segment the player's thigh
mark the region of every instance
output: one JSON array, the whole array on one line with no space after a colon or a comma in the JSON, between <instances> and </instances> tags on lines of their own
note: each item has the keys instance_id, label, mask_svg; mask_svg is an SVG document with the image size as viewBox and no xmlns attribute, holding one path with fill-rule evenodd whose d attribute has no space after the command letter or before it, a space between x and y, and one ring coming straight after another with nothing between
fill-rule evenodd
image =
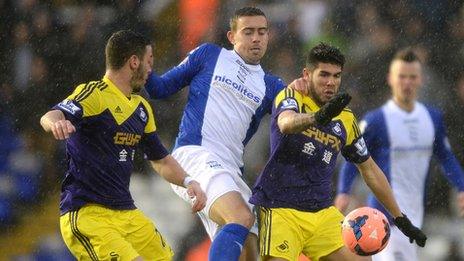
<instances>
[{"instance_id":1,"label":"player's thigh","mask_svg":"<svg viewBox=\"0 0 464 261\"><path fill-rule=\"evenodd\" d=\"M209 215L212 220L220 225L223 225L229 223L236 223L241 224L249 228L252 226L255 220L254 216L252 212L242 196L239 191L229 191L222 195L213 202L209 211Z\"/></svg>"},{"instance_id":2,"label":"player's thigh","mask_svg":"<svg viewBox=\"0 0 464 261\"><path fill-rule=\"evenodd\" d=\"M224 173L216 173L213 175L201 175L197 178L201 185L205 187L205 191L207 198L207 203L205 208L201 211L198 214L210 238L213 240L217 232L225 223L239 223L248 226L247 223L251 223L255 219L252 210L252 205L245 202L246 193L246 189L237 183L235 179L230 176L233 175L226 172ZM186 195L185 189L175 188L174 191L180 196L185 199ZM257 234L257 224L256 221L250 231L253 233Z\"/></svg>"},{"instance_id":3,"label":"player's thigh","mask_svg":"<svg viewBox=\"0 0 464 261\"><path fill-rule=\"evenodd\" d=\"M69 212L60 217L60 230L65 243L75 257L79 260L132 260L139 256L139 255L129 242L123 236L119 227L124 226L120 220L124 220L124 216L118 214L121 213L113 211L100 206L93 205L85 206L78 210Z\"/></svg>"},{"instance_id":4,"label":"player's thigh","mask_svg":"<svg viewBox=\"0 0 464 261\"><path fill-rule=\"evenodd\" d=\"M215 176L212 180L211 184L214 188L211 194L212 195L220 196L215 200L214 200L208 213L209 217L216 222L222 220L222 223L217 223L221 225L228 223L238 223L250 229L250 233L258 235L258 226L255 209L254 205L248 202L252 194L251 190L241 177L235 174L235 176L231 170L228 173Z\"/></svg>"},{"instance_id":5,"label":"player's thigh","mask_svg":"<svg viewBox=\"0 0 464 261\"><path fill-rule=\"evenodd\" d=\"M222 197L229 192L235 191L241 193L241 188L235 179L235 178L241 170L232 168L226 166L218 156L202 146L185 146L175 150L172 155L179 163L200 185L207 197L206 205L203 212L208 216L209 216L212 205L221 197L223 198L219 201L227 201L230 196ZM183 199L188 202L190 202L190 198L187 193L185 188L173 185L173 190ZM245 201L249 198L244 199L237 197L232 199L233 201L240 203L239 207L246 205ZM217 224L223 225L222 221Z\"/></svg>"},{"instance_id":6,"label":"player's thigh","mask_svg":"<svg viewBox=\"0 0 464 261\"><path fill-rule=\"evenodd\" d=\"M312 235L310 238L306 237L304 245L303 253L313 261L316 261L325 256L328 256L340 249L344 246L341 234L341 224L344 218L344 217L339 210L332 206L314 213L309 213L307 218L312 222L307 222L310 226L302 228L306 231L310 231Z\"/></svg>"},{"instance_id":7,"label":"player's thigh","mask_svg":"<svg viewBox=\"0 0 464 261\"><path fill-rule=\"evenodd\" d=\"M300 229L300 219L294 215L295 210L280 208L267 208L259 207L259 252L262 260L268 260L271 258L280 258L286 260L297 260L302 251L303 243L303 235Z\"/></svg>"},{"instance_id":8,"label":"player's thigh","mask_svg":"<svg viewBox=\"0 0 464 261\"><path fill-rule=\"evenodd\" d=\"M251 190L239 176L240 169L228 168L217 155L200 146L184 146L175 150L172 155L179 163L200 185L207 197L206 205L204 209L198 213L201 220L210 238L213 240L217 232L228 220L246 224L251 222L254 218L252 205L247 202L251 194ZM234 202L239 202L240 207L231 207L225 206L226 210L217 209L219 213L215 213L214 221L211 219L210 212L212 206L216 200L229 192L237 192L242 196L235 199ZM187 202L191 203L191 200L187 193L185 188L173 185L172 187L175 193ZM249 232L257 234L257 223L255 221ZM244 206L249 206L247 211ZM239 211L236 209L244 209ZM228 215L224 214L225 211Z\"/></svg>"},{"instance_id":9,"label":"player's thigh","mask_svg":"<svg viewBox=\"0 0 464 261\"><path fill-rule=\"evenodd\" d=\"M142 211L138 210L134 210L130 218L131 220L131 225L128 229L126 238L140 255L144 260L172 260L173 252L170 246L166 241L158 230L155 225Z\"/></svg>"}]
</instances>

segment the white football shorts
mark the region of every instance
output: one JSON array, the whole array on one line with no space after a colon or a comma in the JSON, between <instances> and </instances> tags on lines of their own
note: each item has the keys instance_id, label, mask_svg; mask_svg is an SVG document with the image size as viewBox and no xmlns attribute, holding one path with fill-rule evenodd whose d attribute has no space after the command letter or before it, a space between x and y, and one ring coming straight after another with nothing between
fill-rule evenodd
<instances>
[{"instance_id":1,"label":"white football shorts","mask_svg":"<svg viewBox=\"0 0 464 261\"><path fill-rule=\"evenodd\" d=\"M256 215L253 205L248 202L252 192L248 186L240 176L240 170L228 167L221 160L215 153L211 152L205 147L193 145L178 147L172 154L186 172L194 179L199 182L201 187L206 194L207 198L206 205L204 209L198 213L211 240L213 240L220 226L209 218L209 212L212 205L216 199L225 194L232 191L236 191L240 193L252 212ZM191 205L191 200L188 195L185 188L175 185L171 185L175 193ZM258 230L257 219L255 219L255 223L249 232L258 235Z\"/></svg>"}]
</instances>

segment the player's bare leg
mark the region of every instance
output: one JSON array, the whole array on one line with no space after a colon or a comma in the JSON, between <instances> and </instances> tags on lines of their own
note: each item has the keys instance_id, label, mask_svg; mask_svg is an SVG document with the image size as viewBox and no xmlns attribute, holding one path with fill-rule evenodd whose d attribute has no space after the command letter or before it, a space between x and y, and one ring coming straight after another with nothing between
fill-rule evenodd
<instances>
[{"instance_id":1,"label":"player's bare leg","mask_svg":"<svg viewBox=\"0 0 464 261\"><path fill-rule=\"evenodd\" d=\"M242 261L253 261L257 260L258 250L258 238L255 234L251 233L250 232L245 242L245 244L239 260Z\"/></svg>"},{"instance_id":2,"label":"player's bare leg","mask_svg":"<svg viewBox=\"0 0 464 261\"><path fill-rule=\"evenodd\" d=\"M341 248L335 251L324 257L321 257L321 261L338 261L342 260L347 261L369 261L372 259L369 257L362 257L355 254L351 252L348 248L344 247L341 247Z\"/></svg>"},{"instance_id":3,"label":"player's bare leg","mask_svg":"<svg viewBox=\"0 0 464 261\"><path fill-rule=\"evenodd\" d=\"M255 221L255 217L240 193L235 191L230 191L218 198L212 205L209 212L209 216L213 221L222 226L229 224L238 224L249 229L252 227ZM242 256L246 255L246 260L257 260L257 237L249 235L243 247Z\"/></svg>"}]
</instances>

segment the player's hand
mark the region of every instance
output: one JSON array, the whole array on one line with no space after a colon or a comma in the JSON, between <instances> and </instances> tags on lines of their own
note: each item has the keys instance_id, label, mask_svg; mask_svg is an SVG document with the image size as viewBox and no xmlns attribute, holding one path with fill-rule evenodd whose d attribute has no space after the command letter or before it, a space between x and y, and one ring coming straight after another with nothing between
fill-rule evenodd
<instances>
[{"instance_id":1,"label":"player's hand","mask_svg":"<svg viewBox=\"0 0 464 261\"><path fill-rule=\"evenodd\" d=\"M457 198L457 202L459 210L459 213L461 217L464 217L464 191L460 192L459 191Z\"/></svg>"},{"instance_id":2,"label":"player's hand","mask_svg":"<svg viewBox=\"0 0 464 261\"><path fill-rule=\"evenodd\" d=\"M60 140L68 139L70 136L70 134L74 133L76 130L75 126L68 120L59 120L54 123L51 123L50 128L55 138L55 139Z\"/></svg>"},{"instance_id":3,"label":"player's hand","mask_svg":"<svg viewBox=\"0 0 464 261\"><path fill-rule=\"evenodd\" d=\"M315 119L317 124L322 125L327 125L332 119L333 118L339 115L344 108L348 105L351 99L351 96L347 93L338 93L325 104L323 105L319 111L315 113Z\"/></svg>"},{"instance_id":4,"label":"player's hand","mask_svg":"<svg viewBox=\"0 0 464 261\"><path fill-rule=\"evenodd\" d=\"M341 212L344 213L346 210L351 200L350 194L342 193L337 195L334 202L334 206Z\"/></svg>"},{"instance_id":5,"label":"player's hand","mask_svg":"<svg viewBox=\"0 0 464 261\"><path fill-rule=\"evenodd\" d=\"M308 95L308 90L306 80L303 78L300 78L296 79L286 87L293 90L295 90L301 93L301 94Z\"/></svg>"},{"instance_id":6,"label":"player's hand","mask_svg":"<svg viewBox=\"0 0 464 261\"><path fill-rule=\"evenodd\" d=\"M189 196L192 202L192 212L196 212L200 211L205 207L207 198L206 195L201 188L199 183L197 181L193 180L187 185L187 193Z\"/></svg>"},{"instance_id":7,"label":"player's hand","mask_svg":"<svg viewBox=\"0 0 464 261\"><path fill-rule=\"evenodd\" d=\"M425 234L418 228L414 226L405 214L401 214L404 216L400 216L393 219L394 223L400 230L405 235L409 238L410 243L417 242L415 243L421 247L424 247L426 243L427 238Z\"/></svg>"}]
</instances>

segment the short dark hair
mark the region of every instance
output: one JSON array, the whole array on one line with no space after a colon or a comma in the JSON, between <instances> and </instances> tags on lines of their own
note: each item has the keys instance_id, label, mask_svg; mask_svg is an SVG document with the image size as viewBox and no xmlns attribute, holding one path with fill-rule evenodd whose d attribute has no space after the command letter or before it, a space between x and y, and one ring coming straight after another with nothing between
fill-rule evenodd
<instances>
[{"instance_id":1,"label":"short dark hair","mask_svg":"<svg viewBox=\"0 0 464 261\"><path fill-rule=\"evenodd\" d=\"M142 59L144 54L146 50L146 46L151 44L149 40L145 37L138 33L134 32L130 30L122 30L116 32L112 34L108 41L106 45L105 51L106 59L106 64L107 68L116 70L122 68L129 58L133 55L135 55L141 59Z\"/></svg>"},{"instance_id":2,"label":"short dark hair","mask_svg":"<svg viewBox=\"0 0 464 261\"><path fill-rule=\"evenodd\" d=\"M400 60L408 63L417 62L421 62L418 56L411 47L407 47L396 52L393 59L392 58L392 62L396 60Z\"/></svg>"},{"instance_id":3,"label":"short dark hair","mask_svg":"<svg viewBox=\"0 0 464 261\"><path fill-rule=\"evenodd\" d=\"M307 56L306 63L307 68L312 69L316 68L318 65L318 63L328 63L338 65L343 68L345 61L345 57L338 48L325 43L321 42L310 50Z\"/></svg>"},{"instance_id":4,"label":"short dark hair","mask_svg":"<svg viewBox=\"0 0 464 261\"><path fill-rule=\"evenodd\" d=\"M258 8L254 7L243 7L243 8L236 10L233 16L231 17L230 22L230 27L231 31L235 31L237 28L237 21L240 17L249 16L262 16L266 17L266 16L263 11Z\"/></svg>"}]
</instances>

